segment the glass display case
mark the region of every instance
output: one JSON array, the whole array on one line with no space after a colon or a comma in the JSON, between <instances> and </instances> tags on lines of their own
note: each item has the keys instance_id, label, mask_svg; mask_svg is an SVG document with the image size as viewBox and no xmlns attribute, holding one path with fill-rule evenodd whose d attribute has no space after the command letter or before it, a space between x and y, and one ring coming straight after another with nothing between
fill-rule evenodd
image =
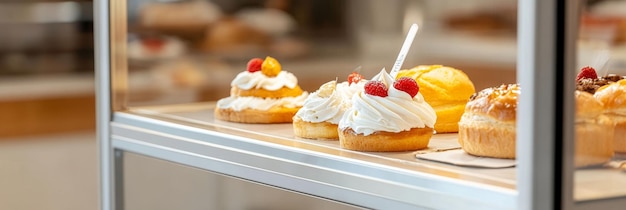
<instances>
[{"instance_id":1,"label":"glass display case","mask_svg":"<svg viewBox=\"0 0 626 210\"><path fill-rule=\"evenodd\" d=\"M191 171L189 176L175 179L173 186L191 186L182 196L207 205L193 205L216 209L297 208L300 200L312 209L372 208L377 209L616 209L626 204L626 174L622 163L626 156L613 148L623 141L617 132L619 115L610 113L598 96L577 91L581 78L599 80L609 74L624 75L626 68L625 17L613 8L624 8L626 1L498 1L488 0L454 1L405 0L401 1L349 0L335 1L243 0L239 1L203 0L165 1L136 0L132 1L94 1L96 46L98 129L101 163L101 209L141 208L143 189L137 183L167 186L165 182L142 179L152 174ZM427 148L400 152L364 152L347 149L338 142L296 137L292 123L258 124L229 122L217 119L216 102L238 92L231 88L231 81L247 70L251 58L275 57L283 69L296 75L298 84L309 96L328 81L342 82L355 70L369 80L383 68L391 69L411 23L419 24L419 31L402 66L406 72L418 65L439 64L460 69L471 81L476 92L503 84L519 84L514 103L512 141L513 158L490 158L471 155L462 148L458 131L432 134ZM165 160L170 167L140 170L144 166ZM587 66L594 67L597 75L577 74ZM156 206L168 200L153 199L146 203ZM591 101L578 102L584 96Z\"/></svg>"}]
</instances>

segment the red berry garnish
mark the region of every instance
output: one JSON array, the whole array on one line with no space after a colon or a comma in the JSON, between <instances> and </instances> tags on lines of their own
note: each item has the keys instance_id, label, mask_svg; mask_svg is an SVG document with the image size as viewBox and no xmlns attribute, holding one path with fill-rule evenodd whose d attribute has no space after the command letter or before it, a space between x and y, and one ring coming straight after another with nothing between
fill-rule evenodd
<instances>
[{"instance_id":1,"label":"red berry garnish","mask_svg":"<svg viewBox=\"0 0 626 210\"><path fill-rule=\"evenodd\" d=\"M594 79L598 78L597 74L594 68L593 68L589 66L586 66L582 68L580 72L577 76L576 81L578 81L585 78Z\"/></svg>"},{"instance_id":2,"label":"red berry garnish","mask_svg":"<svg viewBox=\"0 0 626 210\"><path fill-rule=\"evenodd\" d=\"M165 41L162 39L157 37L146 37L141 40L141 43L151 52L156 52L161 51L165 44Z\"/></svg>"},{"instance_id":3,"label":"red berry garnish","mask_svg":"<svg viewBox=\"0 0 626 210\"><path fill-rule=\"evenodd\" d=\"M386 85L380 81L368 81L364 86L365 93L371 95L377 96L384 97L388 96L388 89Z\"/></svg>"},{"instance_id":4,"label":"red berry garnish","mask_svg":"<svg viewBox=\"0 0 626 210\"><path fill-rule=\"evenodd\" d=\"M250 72L254 72L259 71L261 70L262 62L263 64L263 59L257 58L252 58L247 64L247 71Z\"/></svg>"},{"instance_id":5,"label":"red berry garnish","mask_svg":"<svg viewBox=\"0 0 626 210\"><path fill-rule=\"evenodd\" d=\"M353 72L348 76L347 80L349 84L349 85L353 83L357 83L362 80L363 76L358 73L359 72Z\"/></svg>"},{"instance_id":6,"label":"red berry garnish","mask_svg":"<svg viewBox=\"0 0 626 210\"><path fill-rule=\"evenodd\" d=\"M402 77L395 81L393 85L396 89L403 91L407 93L412 97L416 97L415 96L419 91L419 87L417 83L413 78L407 77Z\"/></svg>"}]
</instances>

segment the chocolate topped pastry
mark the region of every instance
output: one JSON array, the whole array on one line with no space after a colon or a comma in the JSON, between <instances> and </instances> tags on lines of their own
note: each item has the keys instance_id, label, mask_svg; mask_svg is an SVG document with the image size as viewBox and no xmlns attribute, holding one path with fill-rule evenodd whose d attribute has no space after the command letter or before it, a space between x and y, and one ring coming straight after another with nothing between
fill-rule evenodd
<instances>
[{"instance_id":1,"label":"chocolate topped pastry","mask_svg":"<svg viewBox=\"0 0 626 210\"><path fill-rule=\"evenodd\" d=\"M592 67L586 66L588 67L583 67L577 77L577 84L576 89L580 91L584 91L592 94L596 92L597 89L601 87L618 81L625 78L618 75L612 74L602 77L598 77L595 71Z\"/></svg>"}]
</instances>

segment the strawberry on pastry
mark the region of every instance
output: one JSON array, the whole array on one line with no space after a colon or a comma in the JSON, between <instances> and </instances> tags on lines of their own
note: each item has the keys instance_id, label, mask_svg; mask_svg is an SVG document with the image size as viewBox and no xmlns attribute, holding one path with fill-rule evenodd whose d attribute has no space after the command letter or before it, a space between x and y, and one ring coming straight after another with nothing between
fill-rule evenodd
<instances>
[{"instance_id":1,"label":"strawberry on pastry","mask_svg":"<svg viewBox=\"0 0 626 210\"><path fill-rule=\"evenodd\" d=\"M623 79L623 77L615 74L610 74L599 77L596 72L592 67L587 66L582 68L577 76L576 81L576 90L587 92L593 94L600 88Z\"/></svg>"},{"instance_id":2,"label":"strawberry on pastry","mask_svg":"<svg viewBox=\"0 0 626 210\"><path fill-rule=\"evenodd\" d=\"M587 79L593 79L598 78L598 76L595 69L594 68L589 66L584 66L586 67L583 67L577 76L576 80Z\"/></svg>"},{"instance_id":3,"label":"strawberry on pastry","mask_svg":"<svg viewBox=\"0 0 626 210\"><path fill-rule=\"evenodd\" d=\"M262 66L263 60L259 58L252 58L247 64L247 71L249 72L253 72L260 71Z\"/></svg>"},{"instance_id":4,"label":"strawberry on pastry","mask_svg":"<svg viewBox=\"0 0 626 210\"><path fill-rule=\"evenodd\" d=\"M363 76L357 72L354 72L350 74L347 79L349 85L350 84L357 83L363 79Z\"/></svg>"}]
</instances>

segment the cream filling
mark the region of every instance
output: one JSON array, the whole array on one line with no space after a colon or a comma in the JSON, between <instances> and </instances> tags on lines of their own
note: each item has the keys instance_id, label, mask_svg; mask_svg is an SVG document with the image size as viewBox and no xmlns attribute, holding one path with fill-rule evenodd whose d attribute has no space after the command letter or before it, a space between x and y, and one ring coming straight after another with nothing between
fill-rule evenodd
<instances>
[{"instance_id":1,"label":"cream filling","mask_svg":"<svg viewBox=\"0 0 626 210\"><path fill-rule=\"evenodd\" d=\"M232 97L232 96L218 100L217 107L221 109L231 109L235 111L240 111L246 109L252 109L257 110L266 111L274 107L279 107L294 108L301 107L309 93L305 92L299 96L295 97L271 98L264 98L248 96L244 97Z\"/></svg>"},{"instance_id":2,"label":"cream filling","mask_svg":"<svg viewBox=\"0 0 626 210\"><path fill-rule=\"evenodd\" d=\"M262 71L258 71L251 73L247 71L239 73L231 83L231 86L236 86L240 89L246 90L255 89L263 89L271 91L275 91L282 88L282 87L286 87L291 89L296 87L298 81L296 77L291 73L286 71L282 71L275 77L269 77L263 74Z\"/></svg>"},{"instance_id":3,"label":"cream filling","mask_svg":"<svg viewBox=\"0 0 626 210\"><path fill-rule=\"evenodd\" d=\"M311 94L306 100L302 108L298 112L296 116L300 117L303 121L316 123L327 122L334 124L338 124L345 111L352 105L352 98L358 91L363 89L365 82L366 81L362 80L358 83L348 84L348 82L344 82L337 84L332 94L328 97L319 97L319 90Z\"/></svg>"},{"instance_id":4,"label":"cream filling","mask_svg":"<svg viewBox=\"0 0 626 210\"><path fill-rule=\"evenodd\" d=\"M303 121L317 123L324 122L328 122L334 124L338 124L339 121L345 110L342 106L342 101L335 90L330 97L320 97L317 92L312 93L306 100L304 104L300 110L296 114L296 116L300 117Z\"/></svg>"}]
</instances>

